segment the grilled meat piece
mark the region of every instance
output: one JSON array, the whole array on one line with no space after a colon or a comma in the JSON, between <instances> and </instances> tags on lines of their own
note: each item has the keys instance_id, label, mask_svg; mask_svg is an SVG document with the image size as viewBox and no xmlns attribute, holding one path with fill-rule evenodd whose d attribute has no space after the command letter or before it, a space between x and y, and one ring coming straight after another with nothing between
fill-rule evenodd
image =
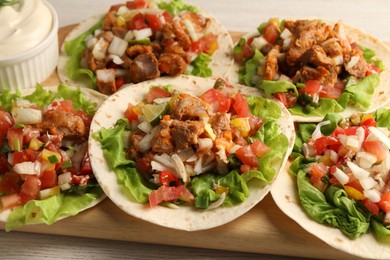
<instances>
[{"instance_id":1,"label":"grilled meat piece","mask_svg":"<svg viewBox=\"0 0 390 260\"><path fill-rule=\"evenodd\" d=\"M155 137L152 142L152 146L151 150L156 153L162 154L163 153L171 154L174 151L173 140L171 133L171 129L172 121L171 119L165 119L165 118L160 122L159 129L155 132L157 133Z\"/></svg>"},{"instance_id":2,"label":"grilled meat piece","mask_svg":"<svg viewBox=\"0 0 390 260\"><path fill-rule=\"evenodd\" d=\"M363 52L359 49L351 49L351 50L348 54L344 56L344 66L346 71L352 75L358 78L362 78L365 76L367 69L367 63L363 56Z\"/></svg>"},{"instance_id":3,"label":"grilled meat piece","mask_svg":"<svg viewBox=\"0 0 390 260\"><path fill-rule=\"evenodd\" d=\"M192 96L184 94L180 94L173 97L174 105L170 112L172 119L176 119L185 121L186 120L198 120L204 118L208 118L211 113L209 104L205 102L199 98Z\"/></svg>"},{"instance_id":4,"label":"grilled meat piece","mask_svg":"<svg viewBox=\"0 0 390 260\"><path fill-rule=\"evenodd\" d=\"M188 121L173 120L171 129L172 137L174 144L176 150L183 150L189 147L190 145L199 143L198 142L198 138L204 131L204 123L200 121L194 121L186 120Z\"/></svg>"},{"instance_id":5,"label":"grilled meat piece","mask_svg":"<svg viewBox=\"0 0 390 260\"><path fill-rule=\"evenodd\" d=\"M156 78L160 76L160 72L158 69L158 61L154 55L155 54L149 53L143 53L136 57L130 65L129 71L132 83L137 83L148 80Z\"/></svg>"},{"instance_id":6,"label":"grilled meat piece","mask_svg":"<svg viewBox=\"0 0 390 260\"><path fill-rule=\"evenodd\" d=\"M158 60L158 68L161 74L172 76L177 76L183 73L186 69L188 64L185 61L179 54L169 53L164 53L162 54L161 54Z\"/></svg>"},{"instance_id":7,"label":"grilled meat piece","mask_svg":"<svg viewBox=\"0 0 390 260\"><path fill-rule=\"evenodd\" d=\"M266 57L265 61L264 78L266 80L274 80L275 78L278 74L278 56L280 52L280 46L278 45L276 45L268 54Z\"/></svg>"},{"instance_id":8,"label":"grilled meat piece","mask_svg":"<svg viewBox=\"0 0 390 260\"><path fill-rule=\"evenodd\" d=\"M41 133L49 132L51 134L59 134L65 137L69 137L78 136L83 137L88 134L88 130L85 125L81 117L77 116L65 111L61 110L49 110L43 114L42 122L34 126L40 129Z\"/></svg>"},{"instance_id":9,"label":"grilled meat piece","mask_svg":"<svg viewBox=\"0 0 390 260\"><path fill-rule=\"evenodd\" d=\"M328 57L323 49L320 45L315 45L310 48L302 55L300 59L302 64L307 65L305 64L313 65L313 67L316 67L321 66L328 69L335 66L335 64L334 60Z\"/></svg>"},{"instance_id":10,"label":"grilled meat piece","mask_svg":"<svg viewBox=\"0 0 390 260\"><path fill-rule=\"evenodd\" d=\"M133 45L128 48L126 52L130 58L134 58L139 55L141 54L148 53L152 53L153 51L152 47L148 45L140 45L136 44L138 45Z\"/></svg>"},{"instance_id":11,"label":"grilled meat piece","mask_svg":"<svg viewBox=\"0 0 390 260\"><path fill-rule=\"evenodd\" d=\"M97 88L98 86L100 92L107 95L111 95L112 93L116 92L116 86L115 81L116 83L115 76L115 70L113 69L100 69L96 71L96 80Z\"/></svg>"}]
</instances>

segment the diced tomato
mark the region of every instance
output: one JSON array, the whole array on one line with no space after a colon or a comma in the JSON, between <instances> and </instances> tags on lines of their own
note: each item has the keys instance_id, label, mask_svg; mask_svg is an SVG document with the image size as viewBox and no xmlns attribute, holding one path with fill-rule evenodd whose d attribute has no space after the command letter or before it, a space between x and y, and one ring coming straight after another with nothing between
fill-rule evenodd
<instances>
[{"instance_id":1,"label":"diced tomato","mask_svg":"<svg viewBox=\"0 0 390 260\"><path fill-rule=\"evenodd\" d=\"M159 177L160 182L162 186L173 186L177 187L177 186L181 185L181 184L177 177L171 172L167 170L160 172Z\"/></svg>"},{"instance_id":2,"label":"diced tomato","mask_svg":"<svg viewBox=\"0 0 390 260\"><path fill-rule=\"evenodd\" d=\"M379 208L377 204L368 199L363 199L365 200L362 200L363 205L369 210L372 214L377 215L379 214Z\"/></svg>"},{"instance_id":3,"label":"diced tomato","mask_svg":"<svg viewBox=\"0 0 390 260\"><path fill-rule=\"evenodd\" d=\"M15 151L13 154L12 165L15 165L19 163L30 161L32 161L32 162L36 160L39 153L38 151L34 151L30 149L26 149L23 151Z\"/></svg>"},{"instance_id":4,"label":"diced tomato","mask_svg":"<svg viewBox=\"0 0 390 260\"><path fill-rule=\"evenodd\" d=\"M153 30L161 30L162 28L162 23L160 19L157 15L153 14L145 14L146 21L148 22L149 27Z\"/></svg>"},{"instance_id":5,"label":"diced tomato","mask_svg":"<svg viewBox=\"0 0 390 260\"><path fill-rule=\"evenodd\" d=\"M1 197L1 202L3 210L4 209L11 209L15 207L19 206L23 204L21 198L19 194L15 193L12 194L4 195Z\"/></svg>"},{"instance_id":6,"label":"diced tomato","mask_svg":"<svg viewBox=\"0 0 390 260\"><path fill-rule=\"evenodd\" d=\"M337 139L333 137L329 136L323 136L315 140L314 145L317 155L320 155L324 153L328 148L337 152L339 149L341 145L341 142Z\"/></svg>"},{"instance_id":7,"label":"diced tomato","mask_svg":"<svg viewBox=\"0 0 390 260\"><path fill-rule=\"evenodd\" d=\"M328 172L328 167L322 163L315 163L310 166L309 174L312 175L316 176L320 178L324 177Z\"/></svg>"},{"instance_id":8,"label":"diced tomato","mask_svg":"<svg viewBox=\"0 0 390 260\"><path fill-rule=\"evenodd\" d=\"M18 151L22 150L23 146L23 129L21 128L10 128L7 133L8 144L13 151L17 150Z\"/></svg>"},{"instance_id":9,"label":"diced tomato","mask_svg":"<svg viewBox=\"0 0 390 260\"><path fill-rule=\"evenodd\" d=\"M342 128L339 126L337 126L333 133L332 132L331 136L336 137L340 134L348 135L348 136L352 135L356 135L356 132L359 127L360 126L351 126L346 128Z\"/></svg>"},{"instance_id":10,"label":"diced tomato","mask_svg":"<svg viewBox=\"0 0 390 260\"><path fill-rule=\"evenodd\" d=\"M42 173L40 177L41 185L41 189L44 189L53 187L57 185L57 175L55 171L54 170L52 171L46 171Z\"/></svg>"},{"instance_id":11,"label":"diced tomato","mask_svg":"<svg viewBox=\"0 0 390 260\"><path fill-rule=\"evenodd\" d=\"M40 137L40 130L38 128L28 127L30 126L23 128L23 134L24 136L23 143L28 144L30 143L31 139Z\"/></svg>"},{"instance_id":12,"label":"diced tomato","mask_svg":"<svg viewBox=\"0 0 390 260\"><path fill-rule=\"evenodd\" d=\"M372 74L380 74L381 70L380 68L372 63L367 63L368 69L367 67L366 75L364 76L368 76Z\"/></svg>"},{"instance_id":13,"label":"diced tomato","mask_svg":"<svg viewBox=\"0 0 390 260\"><path fill-rule=\"evenodd\" d=\"M125 83L125 79L122 75L122 77L116 78L115 81L115 86L116 90L120 89L124 84Z\"/></svg>"},{"instance_id":14,"label":"diced tomato","mask_svg":"<svg viewBox=\"0 0 390 260\"><path fill-rule=\"evenodd\" d=\"M12 172L7 172L9 173L5 173L5 174L0 181L0 193L18 193L20 192L20 188L19 183L21 182L21 178L19 174Z\"/></svg>"},{"instance_id":15,"label":"diced tomato","mask_svg":"<svg viewBox=\"0 0 390 260\"><path fill-rule=\"evenodd\" d=\"M9 129L14 125L14 121L11 115L8 113L4 111L0 110L0 146L1 148L4 141L5 136L7 136L8 129Z\"/></svg>"},{"instance_id":16,"label":"diced tomato","mask_svg":"<svg viewBox=\"0 0 390 260\"><path fill-rule=\"evenodd\" d=\"M137 9L146 8L146 1L144 0L133 0L131 1L127 1L126 3L126 7L129 9Z\"/></svg>"},{"instance_id":17,"label":"diced tomato","mask_svg":"<svg viewBox=\"0 0 390 260\"><path fill-rule=\"evenodd\" d=\"M128 120L130 124L134 121L138 121L139 120L138 118L138 114L135 113L133 109L134 106L133 105L129 103L128 106L127 110L126 110L124 115Z\"/></svg>"},{"instance_id":18,"label":"diced tomato","mask_svg":"<svg viewBox=\"0 0 390 260\"><path fill-rule=\"evenodd\" d=\"M319 93L319 97L323 98L338 99L341 95L343 91L343 88L329 87L322 87L322 88Z\"/></svg>"},{"instance_id":19,"label":"diced tomato","mask_svg":"<svg viewBox=\"0 0 390 260\"><path fill-rule=\"evenodd\" d=\"M262 32L263 36L267 41L269 43L273 45L274 45L276 40L279 36L279 31L278 26L274 21L270 21L270 23L264 28Z\"/></svg>"},{"instance_id":20,"label":"diced tomato","mask_svg":"<svg viewBox=\"0 0 390 260\"><path fill-rule=\"evenodd\" d=\"M143 29L148 28L148 26L145 21L144 16L140 13L136 15L128 22L128 29L133 30L139 30Z\"/></svg>"},{"instance_id":21,"label":"diced tomato","mask_svg":"<svg viewBox=\"0 0 390 260\"><path fill-rule=\"evenodd\" d=\"M281 102L286 108L290 108L295 106L297 102L297 97L294 93L286 92L279 92L273 94L275 98Z\"/></svg>"},{"instance_id":22,"label":"diced tomato","mask_svg":"<svg viewBox=\"0 0 390 260\"><path fill-rule=\"evenodd\" d=\"M166 11L164 11L162 15L163 15L165 22L171 22L173 19L172 15Z\"/></svg>"},{"instance_id":23,"label":"diced tomato","mask_svg":"<svg viewBox=\"0 0 390 260\"><path fill-rule=\"evenodd\" d=\"M319 80L309 80L305 82L306 87L298 89L299 93L306 93L311 95L312 96L319 93L321 85Z\"/></svg>"},{"instance_id":24,"label":"diced tomato","mask_svg":"<svg viewBox=\"0 0 390 260\"><path fill-rule=\"evenodd\" d=\"M251 167L258 167L258 159L252 149L250 145L246 145L238 149L235 154L236 154L237 158L244 164L248 165Z\"/></svg>"},{"instance_id":25,"label":"diced tomato","mask_svg":"<svg viewBox=\"0 0 390 260\"><path fill-rule=\"evenodd\" d=\"M91 167L90 158L88 152L86 152L82 161L81 166L80 173L83 175L88 175L93 176L92 165Z\"/></svg>"},{"instance_id":26,"label":"diced tomato","mask_svg":"<svg viewBox=\"0 0 390 260\"><path fill-rule=\"evenodd\" d=\"M145 98L146 102L151 103L157 98L162 98L171 97L172 95L170 92L162 88L158 87L151 87L148 92L145 96Z\"/></svg>"},{"instance_id":27,"label":"diced tomato","mask_svg":"<svg viewBox=\"0 0 390 260\"><path fill-rule=\"evenodd\" d=\"M232 100L233 99L227 96L220 90L212 88L200 96L201 99L207 103L211 105L212 105L214 112L218 112L225 113L229 111L231 106Z\"/></svg>"},{"instance_id":28,"label":"diced tomato","mask_svg":"<svg viewBox=\"0 0 390 260\"><path fill-rule=\"evenodd\" d=\"M176 187L165 186L161 186L156 190L153 191L149 196L149 203L150 207L154 207L163 202L171 202L179 199L190 203L193 203L194 199L194 197L190 191L183 185L180 185Z\"/></svg>"},{"instance_id":29,"label":"diced tomato","mask_svg":"<svg viewBox=\"0 0 390 260\"><path fill-rule=\"evenodd\" d=\"M189 49L190 52L193 52L198 54L202 52L209 54L207 55L212 55L218 48L218 43L216 35L212 33L209 33L205 35L198 40L192 43Z\"/></svg>"},{"instance_id":30,"label":"diced tomato","mask_svg":"<svg viewBox=\"0 0 390 260\"><path fill-rule=\"evenodd\" d=\"M249 131L249 136L253 136L259 129L263 123L264 120L261 118L254 115L251 115L249 119L250 129L251 127L250 133Z\"/></svg>"},{"instance_id":31,"label":"diced tomato","mask_svg":"<svg viewBox=\"0 0 390 260\"><path fill-rule=\"evenodd\" d=\"M242 96L238 91L235 98L235 99L233 103L233 108L239 117L250 117L250 111L248 103L244 96Z\"/></svg>"},{"instance_id":32,"label":"diced tomato","mask_svg":"<svg viewBox=\"0 0 390 260\"><path fill-rule=\"evenodd\" d=\"M84 111L80 109L81 110L76 111L75 114L76 116L80 117L83 121L84 124L87 129L89 129L90 126L93 118L93 116L84 112Z\"/></svg>"},{"instance_id":33,"label":"diced tomato","mask_svg":"<svg viewBox=\"0 0 390 260\"><path fill-rule=\"evenodd\" d=\"M245 60L253 56L254 54L254 50L253 48L248 41L241 47L241 51L239 53L235 53L234 55L234 59L238 64L242 64ZM253 38L252 39L253 41Z\"/></svg>"},{"instance_id":34,"label":"diced tomato","mask_svg":"<svg viewBox=\"0 0 390 260\"><path fill-rule=\"evenodd\" d=\"M376 127L376 122L374 116L370 114L367 114L362 116L360 125L362 126L366 126L367 127L372 126Z\"/></svg>"},{"instance_id":35,"label":"diced tomato","mask_svg":"<svg viewBox=\"0 0 390 260\"><path fill-rule=\"evenodd\" d=\"M261 157L262 156L269 151L269 147L264 143L258 140L256 140L250 145L253 152L257 157Z\"/></svg>"},{"instance_id":36,"label":"diced tomato","mask_svg":"<svg viewBox=\"0 0 390 260\"><path fill-rule=\"evenodd\" d=\"M388 152L380 141L364 141L362 145L362 148L367 152L371 153L375 155L377 159L377 163L383 161L387 152Z\"/></svg>"},{"instance_id":37,"label":"diced tomato","mask_svg":"<svg viewBox=\"0 0 390 260\"><path fill-rule=\"evenodd\" d=\"M251 166L244 164L243 163L240 167L240 172L243 173L247 172L247 171L251 170Z\"/></svg>"},{"instance_id":38,"label":"diced tomato","mask_svg":"<svg viewBox=\"0 0 390 260\"><path fill-rule=\"evenodd\" d=\"M312 185L318 189L318 190L323 191L324 191L327 185L322 181L322 177L317 176L315 175L311 175L309 179Z\"/></svg>"},{"instance_id":39,"label":"diced tomato","mask_svg":"<svg viewBox=\"0 0 390 260\"><path fill-rule=\"evenodd\" d=\"M383 211L387 213L390 212L390 192L387 192L382 194L381 199L378 204L378 205Z\"/></svg>"},{"instance_id":40,"label":"diced tomato","mask_svg":"<svg viewBox=\"0 0 390 260\"><path fill-rule=\"evenodd\" d=\"M23 203L25 203L29 201L37 198L40 190L41 184L41 182L38 176L34 175L28 175L22 185L20 193L21 199Z\"/></svg>"},{"instance_id":41,"label":"diced tomato","mask_svg":"<svg viewBox=\"0 0 390 260\"><path fill-rule=\"evenodd\" d=\"M74 185L83 186L87 184L90 178L90 176L88 175L78 175L74 174L76 175L72 175L72 184Z\"/></svg>"}]
</instances>

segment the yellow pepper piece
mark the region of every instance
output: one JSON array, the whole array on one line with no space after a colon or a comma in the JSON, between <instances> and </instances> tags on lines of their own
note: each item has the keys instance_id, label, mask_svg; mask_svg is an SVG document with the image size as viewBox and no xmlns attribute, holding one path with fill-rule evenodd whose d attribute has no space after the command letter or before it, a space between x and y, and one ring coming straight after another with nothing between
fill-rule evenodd
<instances>
[{"instance_id":1,"label":"yellow pepper piece","mask_svg":"<svg viewBox=\"0 0 390 260\"><path fill-rule=\"evenodd\" d=\"M57 152L55 152L45 149L44 148L41 154L41 157L42 159L47 161L51 163L49 164L55 164L61 161L61 155Z\"/></svg>"},{"instance_id":2,"label":"yellow pepper piece","mask_svg":"<svg viewBox=\"0 0 390 260\"><path fill-rule=\"evenodd\" d=\"M126 21L125 20L122 16L118 16L116 19L115 24L116 22L117 27L124 27L126 25Z\"/></svg>"},{"instance_id":3,"label":"yellow pepper piece","mask_svg":"<svg viewBox=\"0 0 390 260\"><path fill-rule=\"evenodd\" d=\"M43 143L44 142L42 142L36 138L32 138L29 144L29 149L36 151L37 151L42 147Z\"/></svg>"},{"instance_id":4,"label":"yellow pepper piece","mask_svg":"<svg viewBox=\"0 0 390 260\"><path fill-rule=\"evenodd\" d=\"M238 129L241 135L241 136L245 137L248 136L250 129L250 127L249 118L247 117L243 118L236 118L231 120L231 124L237 129Z\"/></svg>"},{"instance_id":5,"label":"yellow pepper piece","mask_svg":"<svg viewBox=\"0 0 390 260\"><path fill-rule=\"evenodd\" d=\"M349 197L355 200L361 200L365 199L365 196L361 192L354 188L350 186L344 186L344 188Z\"/></svg>"}]
</instances>

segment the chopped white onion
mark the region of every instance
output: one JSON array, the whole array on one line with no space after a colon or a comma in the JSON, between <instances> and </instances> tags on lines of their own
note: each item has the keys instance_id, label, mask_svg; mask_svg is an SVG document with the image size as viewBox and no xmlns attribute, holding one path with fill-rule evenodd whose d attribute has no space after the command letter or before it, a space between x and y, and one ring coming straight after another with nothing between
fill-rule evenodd
<instances>
[{"instance_id":1,"label":"chopped white onion","mask_svg":"<svg viewBox=\"0 0 390 260\"><path fill-rule=\"evenodd\" d=\"M330 120L326 120L326 121L321 122L318 124L317 125L311 136L313 140L315 140L321 137L322 137L321 128L323 126L327 125L331 123Z\"/></svg>"},{"instance_id":2,"label":"chopped white onion","mask_svg":"<svg viewBox=\"0 0 390 260\"><path fill-rule=\"evenodd\" d=\"M129 42L133 40L134 40L135 36L133 31L131 30L129 31L125 34L124 39L125 41Z\"/></svg>"},{"instance_id":3,"label":"chopped white onion","mask_svg":"<svg viewBox=\"0 0 390 260\"><path fill-rule=\"evenodd\" d=\"M61 185L60 184L60 189L63 191L67 190L71 188L71 184L69 183L65 183Z\"/></svg>"},{"instance_id":4,"label":"chopped white onion","mask_svg":"<svg viewBox=\"0 0 390 260\"><path fill-rule=\"evenodd\" d=\"M145 121L141 122L140 125L139 123L137 127L142 131L145 133L150 133L153 128L149 122Z\"/></svg>"},{"instance_id":5,"label":"chopped white onion","mask_svg":"<svg viewBox=\"0 0 390 260\"><path fill-rule=\"evenodd\" d=\"M107 50L106 45L107 45L104 39L105 38L100 38L94 46L93 51L92 49L92 54L95 59L99 60L103 60L105 58L105 54Z\"/></svg>"},{"instance_id":6,"label":"chopped white onion","mask_svg":"<svg viewBox=\"0 0 390 260\"><path fill-rule=\"evenodd\" d=\"M120 65L124 63L124 62L119 56L114 54L110 54L109 56L110 60L111 58L113 62L114 63L118 65Z\"/></svg>"},{"instance_id":7,"label":"chopped white onion","mask_svg":"<svg viewBox=\"0 0 390 260\"><path fill-rule=\"evenodd\" d=\"M179 156L178 154L173 154L171 157L175 165L176 170L179 174L184 183L187 183L189 181L189 177L186 171L185 166L183 162Z\"/></svg>"},{"instance_id":8,"label":"chopped white onion","mask_svg":"<svg viewBox=\"0 0 390 260\"><path fill-rule=\"evenodd\" d=\"M159 171L161 172L162 171L166 170L173 171L173 169L164 165L163 164L156 161L152 160L151 163L152 170Z\"/></svg>"},{"instance_id":9,"label":"chopped white onion","mask_svg":"<svg viewBox=\"0 0 390 260\"><path fill-rule=\"evenodd\" d=\"M163 98L157 98L152 101L157 104L168 103L171 99L171 97L167 97Z\"/></svg>"},{"instance_id":10,"label":"chopped white onion","mask_svg":"<svg viewBox=\"0 0 390 260\"><path fill-rule=\"evenodd\" d=\"M336 168L336 172L335 170L334 176L340 183L340 184L344 185L348 183L349 181L349 176L340 169L338 168Z\"/></svg>"},{"instance_id":11,"label":"chopped white onion","mask_svg":"<svg viewBox=\"0 0 390 260\"><path fill-rule=\"evenodd\" d=\"M382 131L375 127L369 127L369 129L370 133L377 137L387 148L388 149L390 149L390 140Z\"/></svg>"},{"instance_id":12,"label":"chopped white onion","mask_svg":"<svg viewBox=\"0 0 390 260\"><path fill-rule=\"evenodd\" d=\"M289 38L291 38L292 34L290 30L286 28L281 32L280 37L284 40L285 40Z\"/></svg>"},{"instance_id":13,"label":"chopped white onion","mask_svg":"<svg viewBox=\"0 0 390 260\"><path fill-rule=\"evenodd\" d=\"M360 58L359 56L352 56L350 61L345 65L345 68L347 71L353 68L358 62Z\"/></svg>"},{"instance_id":14,"label":"chopped white onion","mask_svg":"<svg viewBox=\"0 0 390 260\"><path fill-rule=\"evenodd\" d=\"M381 199L381 193L375 189L371 189L369 190L364 190L363 193L366 198L375 203L379 202Z\"/></svg>"},{"instance_id":15,"label":"chopped white onion","mask_svg":"<svg viewBox=\"0 0 390 260\"><path fill-rule=\"evenodd\" d=\"M151 131L151 132L145 135L137 144L137 149L141 152L145 152L151 148L151 144L154 138L157 131L157 127L154 127Z\"/></svg>"},{"instance_id":16,"label":"chopped white onion","mask_svg":"<svg viewBox=\"0 0 390 260\"><path fill-rule=\"evenodd\" d=\"M353 135L349 136L347 136L346 143L347 146L355 151L358 151L359 149L359 141L357 136Z\"/></svg>"},{"instance_id":17,"label":"chopped white onion","mask_svg":"<svg viewBox=\"0 0 390 260\"><path fill-rule=\"evenodd\" d=\"M190 158L195 155L196 158L196 155L194 151L191 147L189 147L185 149L178 152L178 154L182 160L182 161L186 161Z\"/></svg>"},{"instance_id":18,"label":"chopped white onion","mask_svg":"<svg viewBox=\"0 0 390 260\"><path fill-rule=\"evenodd\" d=\"M122 56L125 52L128 46L128 42L120 38L121 37L114 36L108 48L108 52L115 55Z\"/></svg>"},{"instance_id":19,"label":"chopped white onion","mask_svg":"<svg viewBox=\"0 0 390 260\"><path fill-rule=\"evenodd\" d=\"M88 35L91 36L87 39L86 40L86 46L88 49L93 48L93 47L98 41L96 37L92 37L92 35Z\"/></svg>"},{"instance_id":20,"label":"chopped white onion","mask_svg":"<svg viewBox=\"0 0 390 260\"><path fill-rule=\"evenodd\" d=\"M196 162L194 168L195 173L198 174L202 173L202 158L199 158Z\"/></svg>"},{"instance_id":21,"label":"chopped white onion","mask_svg":"<svg viewBox=\"0 0 390 260\"><path fill-rule=\"evenodd\" d=\"M134 30L133 32L136 40L143 40L147 38L148 38L153 35L151 28L143 28L145 29L138 30Z\"/></svg>"},{"instance_id":22,"label":"chopped white onion","mask_svg":"<svg viewBox=\"0 0 390 260\"><path fill-rule=\"evenodd\" d=\"M210 150L213 146L213 140L210 138L199 138L198 140L199 150Z\"/></svg>"},{"instance_id":23,"label":"chopped white onion","mask_svg":"<svg viewBox=\"0 0 390 260\"><path fill-rule=\"evenodd\" d=\"M60 185L60 186L64 184L71 183L72 179L72 176L70 172L65 172L67 173L63 173L59 175L58 175L57 179L58 181L58 185Z\"/></svg>"},{"instance_id":24,"label":"chopped white onion","mask_svg":"<svg viewBox=\"0 0 390 260\"><path fill-rule=\"evenodd\" d=\"M120 6L117 11L116 14L118 16L124 16L131 10L127 8L126 5L122 5L124 6Z\"/></svg>"},{"instance_id":25,"label":"chopped white onion","mask_svg":"<svg viewBox=\"0 0 390 260\"><path fill-rule=\"evenodd\" d=\"M186 29L190 36L192 41L193 42L197 41L199 39L197 34L196 33L195 29L191 21L187 19L184 19L183 22L186 28Z\"/></svg>"},{"instance_id":26,"label":"chopped white onion","mask_svg":"<svg viewBox=\"0 0 390 260\"><path fill-rule=\"evenodd\" d=\"M224 201L226 198L226 194L227 193L223 192L218 200L213 203L209 205L208 209L213 209L217 208L222 205Z\"/></svg>"},{"instance_id":27,"label":"chopped white onion","mask_svg":"<svg viewBox=\"0 0 390 260\"><path fill-rule=\"evenodd\" d=\"M15 102L15 106L18 107L30 107L35 104L32 103L28 100L21 98L17 98Z\"/></svg>"},{"instance_id":28,"label":"chopped white onion","mask_svg":"<svg viewBox=\"0 0 390 260\"><path fill-rule=\"evenodd\" d=\"M332 58L332 59L335 63L335 65L342 65L344 62L343 56L342 55L338 55L333 57Z\"/></svg>"},{"instance_id":29,"label":"chopped white onion","mask_svg":"<svg viewBox=\"0 0 390 260\"><path fill-rule=\"evenodd\" d=\"M356 161L359 166L365 169L369 169L375 162L376 164L377 158L374 154L362 151L361 151L356 154Z\"/></svg>"},{"instance_id":30,"label":"chopped white onion","mask_svg":"<svg viewBox=\"0 0 390 260\"><path fill-rule=\"evenodd\" d=\"M370 172L367 171L363 169L351 161L347 160L349 161L346 161L347 165L350 169L352 173L356 178L360 180L361 179L366 178L370 176Z\"/></svg>"},{"instance_id":31,"label":"chopped white onion","mask_svg":"<svg viewBox=\"0 0 390 260\"><path fill-rule=\"evenodd\" d=\"M330 159L334 162L336 163L338 161L339 157L338 153L332 150L330 150Z\"/></svg>"},{"instance_id":32,"label":"chopped white onion","mask_svg":"<svg viewBox=\"0 0 390 260\"><path fill-rule=\"evenodd\" d=\"M37 109L20 107L14 107L11 112L13 117L16 124L36 124L42 122L42 111Z\"/></svg>"},{"instance_id":33,"label":"chopped white onion","mask_svg":"<svg viewBox=\"0 0 390 260\"><path fill-rule=\"evenodd\" d=\"M256 49L260 49L259 50L264 47L264 46L268 44L267 40L262 36L261 36L254 38L251 44L252 47Z\"/></svg>"},{"instance_id":34,"label":"chopped white onion","mask_svg":"<svg viewBox=\"0 0 390 260\"><path fill-rule=\"evenodd\" d=\"M42 200L50 197L53 196L60 194L60 186L53 186L55 187L48 188L40 191L39 194L39 198Z\"/></svg>"},{"instance_id":35,"label":"chopped white onion","mask_svg":"<svg viewBox=\"0 0 390 260\"><path fill-rule=\"evenodd\" d=\"M39 161L32 162L30 161L26 161L28 162L24 162L16 164L15 165L13 169L16 173L20 174L35 175L39 175L41 172L42 165L41 164Z\"/></svg>"},{"instance_id":36,"label":"chopped white onion","mask_svg":"<svg viewBox=\"0 0 390 260\"><path fill-rule=\"evenodd\" d=\"M374 188L377 184L377 182L371 177L367 177L359 179L360 183L362 186L364 190L368 190Z\"/></svg>"}]
</instances>

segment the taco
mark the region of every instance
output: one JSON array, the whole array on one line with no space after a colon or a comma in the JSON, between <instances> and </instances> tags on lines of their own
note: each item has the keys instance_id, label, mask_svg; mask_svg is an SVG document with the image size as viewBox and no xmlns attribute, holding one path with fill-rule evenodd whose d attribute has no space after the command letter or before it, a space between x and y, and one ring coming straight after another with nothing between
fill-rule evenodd
<instances>
[{"instance_id":1,"label":"taco","mask_svg":"<svg viewBox=\"0 0 390 260\"><path fill-rule=\"evenodd\" d=\"M58 73L61 81L69 84L92 87L105 94L111 94L115 92L123 85L129 83L136 83L164 76L176 76L183 73L203 77L218 76L225 76L233 63L232 51L233 47L232 39L223 25L207 12L197 7L186 4L180 0L162 1L135 0L112 6L107 13L89 18L73 29L67 36L61 49L58 67Z\"/></svg>"},{"instance_id":2,"label":"taco","mask_svg":"<svg viewBox=\"0 0 390 260\"><path fill-rule=\"evenodd\" d=\"M328 113L338 113L346 117L350 116L355 112L372 112L387 103L390 97L390 89L386 87L390 82L390 50L381 41L362 31L339 22L327 22L317 19L295 20L284 20L279 22L275 17L260 25L255 32L247 34L241 38L234 48L235 66L230 76L230 81L237 81L245 85L261 89L266 95L279 100L288 108L295 121L304 122L319 122Z\"/></svg>"},{"instance_id":3,"label":"taco","mask_svg":"<svg viewBox=\"0 0 390 260\"><path fill-rule=\"evenodd\" d=\"M281 104L261 97L258 90L238 85L231 86L223 80L216 80L183 75L176 78L163 78L141 83L122 89L108 98L98 111L91 125L91 132L93 136L89 141L89 148L91 163L98 181L109 198L126 213L141 219L169 228L191 231L212 228L226 223L242 215L261 201L268 192L274 179L286 161L294 140L294 130L292 118Z\"/></svg>"},{"instance_id":4,"label":"taco","mask_svg":"<svg viewBox=\"0 0 390 260\"><path fill-rule=\"evenodd\" d=\"M316 125L311 123L299 123L297 130L297 136L293 154L294 159L288 169L283 170L274 184L271 193L274 200L281 210L308 231L330 245L345 252L365 258L389 259L390 255L390 153L390 116L390 110L382 108L371 114L365 114L357 113L346 119L337 114L328 114L321 123Z\"/></svg>"},{"instance_id":5,"label":"taco","mask_svg":"<svg viewBox=\"0 0 390 260\"><path fill-rule=\"evenodd\" d=\"M55 87L43 87L39 85L32 89L24 89L15 93L3 92L0 96L0 185L0 221L6 222L5 229L9 231L25 224L40 223L52 224L65 217L74 215L99 203L105 196L102 190L94 177L90 164L87 150L90 124L97 107L105 100L106 96L89 89L77 89L62 85Z\"/></svg>"}]
</instances>

